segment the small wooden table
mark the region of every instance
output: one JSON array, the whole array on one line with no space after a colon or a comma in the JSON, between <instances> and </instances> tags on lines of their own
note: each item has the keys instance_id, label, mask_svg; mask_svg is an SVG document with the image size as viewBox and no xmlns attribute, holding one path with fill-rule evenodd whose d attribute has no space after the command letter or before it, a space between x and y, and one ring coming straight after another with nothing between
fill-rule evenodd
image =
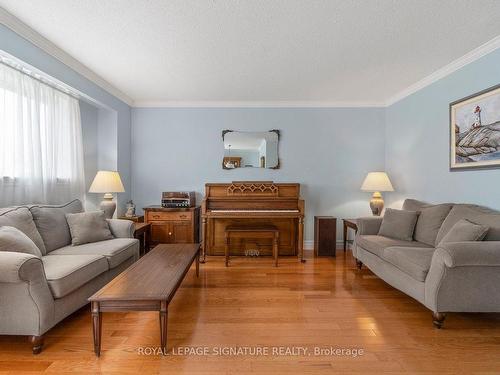
<instances>
[{"instance_id":1,"label":"small wooden table","mask_svg":"<svg viewBox=\"0 0 500 375\"><path fill-rule=\"evenodd\" d=\"M142 215L140 216L131 216L133 217L122 216L118 217L118 219L127 220L135 222L144 222L144 216Z\"/></svg>"},{"instance_id":2,"label":"small wooden table","mask_svg":"<svg viewBox=\"0 0 500 375\"><path fill-rule=\"evenodd\" d=\"M96 355L100 357L102 324L102 312L151 311L159 311L160 325L161 349L164 355L167 351L167 332L168 306L193 262L196 261L196 275L199 276L199 264L200 244L164 244L157 246L101 289L90 297L93 327L94 350Z\"/></svg>"},{"instance_id":3,"label":"small wooden table","mask_svg":"<svg viewBox=\"0 0 500 375\"><path fill-rule=\"evenodd\" d=\"M272 225L250 226L242 226L232 225L225 228L225 265L227 268L229 264L229 260L230 246L231 238L237 237L241 238L262 239L270 238L273 242L273 255L275 263L275 267L278 267L279 232L278 228Z\"/></svg>"},{"instance_id":4,"label":"small wooden table","mask_svg":"<svg viewBox=\"0 0 500 375\"><path fill-rule=\"evenodd\" d=\"M347 238L348 228L354 229L355 233L356 233L358 229L356 219L343 219L343 245L344 253L347 249Z\"/></svg>"},{"instance_id":5,"label":"small wooden table","mask_svg":"<svg viewBox=\"0 0 500 375\"><path fill-rule=\"evenodd\" d=\"M337 219L332 216L314 216L314 248L315 256L336 256L336 235Z\"/></svg>"},{"instance_id":6,"label":"small wooden table","mask_svg":"<svg viewBox=\"0 0 500 375\"><path fill-rule=\"evenodd\" d=\"M151 224L150 223L138 222L134 222L134 237L140 240L140 254L142 255L148 252L149 251L150 243Z\"/></svg>"}]
</instances>

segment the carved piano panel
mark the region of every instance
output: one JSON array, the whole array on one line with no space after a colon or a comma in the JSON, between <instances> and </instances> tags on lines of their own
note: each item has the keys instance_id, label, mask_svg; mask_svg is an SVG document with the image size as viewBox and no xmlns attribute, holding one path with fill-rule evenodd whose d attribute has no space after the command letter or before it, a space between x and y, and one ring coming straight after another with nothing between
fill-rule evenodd
<instances>
[{"instance_id":1,"label":"carved piano panel","mask_svg":"<svg viewBox=\"0 0 500 375\"><path fill-rule=\"evenodd\" d=\"M246 225L250 226L272 224L280 229L279 255L298 255L303 260L303 237L304 201L300 199L300 184L294 183L275 183L271 181L238 181L240 182L206 184L205 198L202 204L202 214L203 248L204 254L213 255L223 255L225 243L225 228L230 225ZM261 254L268 255L272 254L271 243L264 242L247 245L258 247ZM235 242L234 247L231 251L235 254L244 254L245 245Z\"/></svg>"},{"instance_id":2,"label":"carved piano panel","mask_svg":"<svg viewBox=\"0 0 500 375\"><path fill-rule=\"evenodd\" d=\"M227 189L227 196L268 196L277 197L279 193L279 189L274 183L270 182L233 182Z\"/></svg>"}]
</instances>

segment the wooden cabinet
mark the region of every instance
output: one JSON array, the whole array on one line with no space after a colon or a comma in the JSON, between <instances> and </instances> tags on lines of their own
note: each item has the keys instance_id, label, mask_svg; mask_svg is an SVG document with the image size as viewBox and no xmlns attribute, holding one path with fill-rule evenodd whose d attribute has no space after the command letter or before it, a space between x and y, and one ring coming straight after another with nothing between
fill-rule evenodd
<instances>
[{"instance_id":1,"label":"wooden cabinet","mask_svg":"<svg viewBox=\"0 0 500 375\"><path fill-rule=\"evenodd\" d=\"M191 208L163 208L159 206L152 206L144 208L145 215L145 222L151 223L151 237L150 241L153 246L161 243L199 243L199 231L200 207L198 206Z\"/></svg>"},{"instance_id":2,"label":"wooden cabinet","mask_svg":"<svg viewBox=\"0 0 500 375\"><path fill-rule=\"evenodd\" d=\"M336 218L331 216L314 216L314 250L316 256L336 256Z\"/></svg>"}]
</instances>

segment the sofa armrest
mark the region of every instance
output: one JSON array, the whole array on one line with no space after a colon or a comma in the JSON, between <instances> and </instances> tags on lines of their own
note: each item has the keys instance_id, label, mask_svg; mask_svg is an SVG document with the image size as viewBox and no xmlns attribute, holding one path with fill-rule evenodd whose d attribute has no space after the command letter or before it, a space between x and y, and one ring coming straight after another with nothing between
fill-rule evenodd
<instances>
[{"instance_id":1,"label":"sofa armrest","mask_svg":"<svg viewBox=\"0 0 500 375\"><path fill-rule=\"evenodd\" d=\"M134 224L131 220L111 219L107 219L112 235L116 238L134 238Z\"/></svg>"},{"instance_id":2,"label":"sofa armrest","mask_svg":"<svg viewBox=\"0 0 500 375\"><path fill-rule=\"evenodd\" d=\"M500 266L500 241L469 241L467 242L462 242L446 243L438 246L434 256L442 258L445 265L450 268L468 266Z\"/></svg>"},{"instance_id":3,"label":"sofa armrest","mask_svg":"<svg viewBox=\"0 0 500 375\"><path fill-rule=\"evenodd\" d=\"M45 278L42 260L34 255L16 252L0 251L0 282L9 283L14 283L34 281L38 281Z\"/></svg>"},{"instance_id":4,"label":"sofa armrest","mask_svg":"<svg viewBox=\"0 0 500 375\"><path fill-rule=\"evenodd\" d=\"M54 318L55 310L53 297L49 288L41 259L33 255L15 252L0 251L0 334L19 335L33 335L38 336L42 335L54 325Z\"/></svg>"},{"instance_id":5,"label":"sofa armrest","mask_svg":"<svg viewBox=\"0 0 500 375\"><path fill-rule=\"evenodd\" d=\"M434 253L429 271L425 281L425 305L434 312L500 312L500 292L498 286L500 282L500 241L479 241L477 242L458 242L439 245Z\"/></svg>"},{"instance_id":6,"label":"sofa armrest","mask_svg":"<svg viewBox=\"0 0 500 375\"><path fill-rule=\"evenodd\" d=\"M358 218L356 222L357 224L358 230L357 234L360 235L377 235L379 231L383 218L378 216L375 216L371 217L366 217Z\"/></svg>"}]
</instances>

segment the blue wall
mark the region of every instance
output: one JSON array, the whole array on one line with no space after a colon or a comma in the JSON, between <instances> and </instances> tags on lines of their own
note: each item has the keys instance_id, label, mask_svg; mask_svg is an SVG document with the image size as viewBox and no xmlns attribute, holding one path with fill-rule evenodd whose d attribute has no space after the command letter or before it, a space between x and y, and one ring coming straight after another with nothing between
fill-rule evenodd
<instances>
[{"instance_id":1,"label":"blue wall","mask_svg":"<svg viewBox=\"0 0 500 375\"><path fill-rule=\"evenodd\" d=\"M80 108L83 140L84 162L85 171L86 191L88 191L98 169L98 158L99 154L98 143L98 108L80 99ZM99 199L98 199L97 194L87 193L86 196L86 210L95 210L98 206Z\"/></svg>"},{"instance_id":2,"label":"blue wall","mask_svg":"<svg viewBox=\"0 0 500 375\"><path fill-rule=\"evenodd\" d=\"M229 182L233 180L272 180L278 182L298 182L302 184L302 196L306 202L306 240L313 240L313 215L334 215L338 217L365 215L370 213L368 202L370 194L361 192L360 186L367 172L384 169L384 110L373 108L336 109L222 108L132 108L132 195L138 208L153 204L160 204L161 191L194 190L200 203L206 182ZM282 169L272 170L249 168L223 171L221 164L224 151L221 133L223 129L254 131L265 131L271 129L280 129L282 133L279 148Z\"/></svg>"},{"instance_id":3,"label":"blue wall","mask_svg":"<svg viewBox=\"0 0 500 375\"><path fill-rule=\"evenodd\" d=\"M61 62L48 54L3 25L0 25L0 49L12 55L87 95L107 107L112 111L116 111L117 125L117 166L124 184L126 191L118 196L118 208L123 210L125 205L126 200L130 199L130 136L131 132L130 113L130 108L128 105L77 73Z\"/></svg>"},{"instance_id":4,"label":"blue wall","mask_svg":"<svg viewBox=\"0 0 500 375\"><path fill-rule=\"evenodd\" d=\"M397 191L386 195L392 206L398 206L405 197L413 197L433 202L441 202L448 201L477 203L500 209L499 189L500 183L500 170L449 171L449 103L500 83L500 49L491 53L389 107L386 112L386 168Z\"/></svg>"},{"instance_id":5,"label":"blue wall","mask_svg":"<svg viewBox=\"0 0 500 375\"><path fill-rule=\"evenodd\" d=\"M196 190L201 201L205 182L225 182L233 180L266 180L300 182L307 209L306 240L312 240L312 215L334 215L338 217L365 215L370 213L368 206L369 194L360 191L359 186L367 172L386 169L397 191L385 196L388 205L397 206L408 196L431 201L454 201L479 203L500 209L500 202L497 198L500 181L500 170L449 171L449 130L448 107L450 102L500 83L500 50L497 50L385 109L367 108L294 108L141 108L133 109L4 26L0 24L0 48L93 98L115 113L117 129L112 142L116 149L116 162L127 192L119 196L119 207L123 208L125 201L132 196L139 207L159 203L161 191L171 190ZM246 169L222 170L220 165L223 152L221 133L222 129L255 130L281 129L283 134L280 146L281 170ZM95 122L93 109L84 107L82 118ZM96 135L91 132L86 147L100 147L91 144Z\"/></svg>"}]
</instances>

